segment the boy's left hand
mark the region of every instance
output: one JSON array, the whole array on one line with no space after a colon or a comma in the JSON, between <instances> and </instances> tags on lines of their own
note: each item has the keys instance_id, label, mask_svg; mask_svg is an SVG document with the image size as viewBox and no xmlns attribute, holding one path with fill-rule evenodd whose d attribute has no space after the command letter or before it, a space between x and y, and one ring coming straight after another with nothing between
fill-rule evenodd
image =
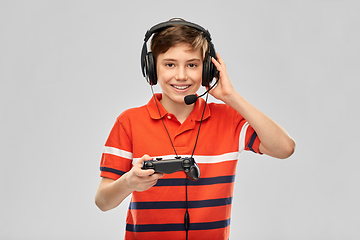
<instances>
[{"instance_id":1,"label":"boy's left hand","mask_svg":"<svg viewBox=\"0 0 360 240\"><path fill-rule=\"evenodd\" d=\"M225 63L219 54L218 52L217 55L217 60L214 58L212 58L212 61L219 72L219 81L216 87L208 92L217 99L222 101L225 103L227 102L227 98L232 97L230 96L236 92L233 86L227 73L226 67Z\"/></svg>"}]
</instances>

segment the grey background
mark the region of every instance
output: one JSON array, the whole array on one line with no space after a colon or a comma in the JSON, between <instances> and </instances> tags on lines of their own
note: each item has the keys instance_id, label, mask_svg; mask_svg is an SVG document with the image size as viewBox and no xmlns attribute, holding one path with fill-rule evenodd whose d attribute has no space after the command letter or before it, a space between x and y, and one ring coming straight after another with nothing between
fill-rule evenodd
<instances>
[{"instance_id":1,"label":"grey background","mask_svg":"<svg viewBox=\"0 0 360 240\"><path fill-rule=\"evenodd\" d=\"M94 195L99 182L99 163L103 146L116 117L125 109L145 104L151 96L151 92L140 71L140 52L146 30L158 23L176 16L197 23L210 30L216 48L226 62L229 74L237 90L250 102L282 125L298 143L295 154L287 160L280 160L245 152L240 158L237 172L231 224L231 239L261 240L266 239L315 239L360 239L359 158L357 152L359 141L360 18L358 1L315 0L303 1L226 1L128 1L10 1L0 0L0 7L0 140L1 158L0 239L123 239L128 200L117 209L104 213L97 209L94 203Z\"/></svg>"}]
</instances>

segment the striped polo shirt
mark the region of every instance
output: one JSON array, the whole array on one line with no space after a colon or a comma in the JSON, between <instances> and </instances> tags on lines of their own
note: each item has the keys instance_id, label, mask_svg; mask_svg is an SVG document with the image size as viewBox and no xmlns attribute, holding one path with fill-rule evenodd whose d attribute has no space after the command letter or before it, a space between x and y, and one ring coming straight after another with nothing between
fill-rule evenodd
<instances>
[{"instance_id":1,"label":"striped polo shirt","mask_svg":"<svg viewBox=\"0 0 360 240\"><path fill-rule=\"evenodd\" d=\"M188 180L188 208L190 219L188 239L228 239L229 237L232 197L237 163L239 155L243 150L250 150L258 154L260 141L256 133L243 117L233 109L225 104L210 103L206 105L196 148L193 156L200 169L200 178L196 181ZM155 158L171 159L175 157L174 151L161 119L162 117L178 155L182 157L189 157L193 151L203 110L206 102L200 98L195 104L195 108L187 119L181 124L173 114L169 113L164 109L159 101L162 95L156 93L155 98L160 109L158 109L153 98L144 106L126 110L118 117L110 133L105 145L100 166L101 176L116 180L126 172L145 154ZM133 192L127 215L125 239L160 239L184 240L186 236L184 221L184 217L186 206L186 195L185 191L186 175L181 171L171 174L166 174L159 180L155 186L143 192Z\"/></svg>"}]
</instances>

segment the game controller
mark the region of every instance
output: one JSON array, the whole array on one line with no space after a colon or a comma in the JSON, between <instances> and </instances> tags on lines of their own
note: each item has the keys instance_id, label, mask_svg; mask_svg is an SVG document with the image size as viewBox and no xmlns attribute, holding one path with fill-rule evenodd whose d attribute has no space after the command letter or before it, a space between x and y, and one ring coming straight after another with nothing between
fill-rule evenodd
<instances>
[{"instance_id":1,"label":"game controller","mask_svg":"<svg viewBox=\"0 0 360 240\"><path fill-rule=\"evenodd\" d=\"M189 157L177 157L174 159L167 159L157 158L154 160L148 160L143 162L142 169L154 169L156 174L157 173L161 173L170 174L178 171L182 171L183 170L186 174L188 178L194 181L197 180L200 176L200 171L198 166L194 159L195 158Z\"/></svg>"}]
</instances>

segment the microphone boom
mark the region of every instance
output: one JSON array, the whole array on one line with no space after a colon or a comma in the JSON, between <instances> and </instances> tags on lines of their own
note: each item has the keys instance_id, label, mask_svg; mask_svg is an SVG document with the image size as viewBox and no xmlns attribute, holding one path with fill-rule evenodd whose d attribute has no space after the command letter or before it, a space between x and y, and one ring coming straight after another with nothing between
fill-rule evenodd
<instances>
[{"instance_id":1,"label":"microphone boom","mask_svg":"<svg viewBox=\"0 0 360 240\"><path fill-rule=\"evenodd\" d=\"M214 85L209 88L206 92L199 96L195 95L197 94L188 95L184 97L184 100L187 105L190 105L196 102L198 98L203 96L216 86L219 80L218 78Z\"/></svg>"}]
</instances>

